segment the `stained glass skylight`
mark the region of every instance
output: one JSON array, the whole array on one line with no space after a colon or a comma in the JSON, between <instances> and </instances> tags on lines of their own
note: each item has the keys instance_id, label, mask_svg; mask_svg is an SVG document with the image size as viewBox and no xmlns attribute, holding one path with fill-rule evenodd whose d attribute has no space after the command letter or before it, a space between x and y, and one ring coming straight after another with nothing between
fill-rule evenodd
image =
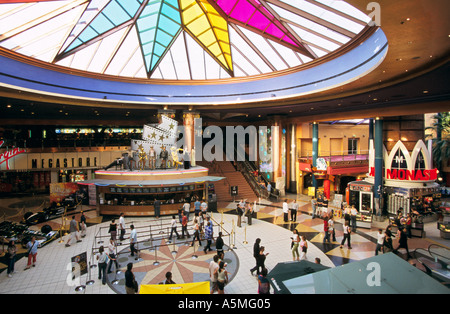
<instances>
[{"instance_id":1,"label":"stained glass skylight","mask_svg":"<svg viewBox=\"0 0 450 314\"><path fill-rule=\"evenodd\" d=\"M176 80L202 80L259 75L298 66L324 56L345 44L365 28L371 18L341 0L120 0L54 0L40 1L0 0L0 46L18 53L51 63L84 71L123 77Z\"/></svg>"}]
</instances>

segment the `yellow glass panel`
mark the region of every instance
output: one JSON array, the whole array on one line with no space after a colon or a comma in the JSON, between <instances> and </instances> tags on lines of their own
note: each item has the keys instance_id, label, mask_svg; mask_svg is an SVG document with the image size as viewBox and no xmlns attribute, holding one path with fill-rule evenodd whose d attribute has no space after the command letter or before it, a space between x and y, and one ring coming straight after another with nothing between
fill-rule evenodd
<instances>
[{"instance_id":1,"label":"yellow glass panel","mask_svg":"<svg viewBox=\"0 0 450 314\"><path fill-rule=\"evenodd\" d=\"M212 45L208 46L208 48L212 53L214 55L217 57L223 54L222 53L222 52L220 47L218 43L217 42L213 42L215 43L212 43Z\"/></svg>"},{"instance_id":2,"label":"yellow glass panel","mask_svg":"<svg viewBox=\"0 0 450 314\"><path fill-rule=\"evenodd\" d=\"M192 35L196 37L199 42L211 55L215 56L216 60L225 68L232 71L231 49L230 44L227 21L216 11L214 7L205 0L180 0L181 15L183 20L184 26Z\"/></svg>"},{"instance_id":3,"label":"yellow glass panel","mask_svg":"<svg viewBox=\"0 0 450 314\"><path fill-rule=\"evenodd\" d=\"M186 25L187 28L196 36L198 36L210 28L209 24L206 18L204 16L200 18L192 21L190 24Z\"/></svg>"},{"instance_id":4,"label":"yellow glass panel","mask_svg":"<svg viewBox=\"0 0 450 314\"><path fill-rule=\"evenodd\" d=\"M208 30L208 31L204 33L199 36L198 37L199 40L207 47L214 43L217 43L216 39L212 30Z\"/></svg>"}]
</instances>

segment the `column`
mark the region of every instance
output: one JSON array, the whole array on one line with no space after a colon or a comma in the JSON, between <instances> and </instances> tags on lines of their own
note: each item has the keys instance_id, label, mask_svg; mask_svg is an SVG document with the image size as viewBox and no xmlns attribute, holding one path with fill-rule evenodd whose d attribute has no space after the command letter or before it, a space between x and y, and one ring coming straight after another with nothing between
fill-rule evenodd
<instances>
[{"instance_id":1,"label":"column","mask_svg":"<svg viewBox=\"0 0 450 314\"><path fill-rule=\"evenodd\" d=\"M290 153L289 164L287 168L289 172L289 191L292 193L297 193L297 167L296 169L297 155L296 144L297 138L296 133L297 129L297 125L292 123L289 127L290 131L289 133L290 137L290 141L288 141L289 145L287 148Z\"/></svg>"},{"instance_id":2,"label":"column","mask_svg":"<svg viewBox=\"0 0 450 314\"><path fill-rule=\"evenodd\" d=\"M381 202L383 195L382 191L383 189L382 185L383 181L383 121L378 116L375 120L375 136L374 140L375 140L374 146L375 150L375 160L374 165L375 169L374 186L374 192L373 190L374 198L374 205L377 216L381 216L381 206L382 202Z\"/></svg>"},{"instance_id":3,"label":"column","mask_svg":"<svg viewBox=\"0 0 450 314\"><path fill-rule=\"evenodd\" d=\"M312 128L312 149L313 147L312 156L312 165L314 169L317 165L318 151L318 123L314 122L313 121ZM315 193L317 193L318 184L314 174L313 172L312 179L313 181L313 185L315 189Z\"/></svg>"}]
</instances>

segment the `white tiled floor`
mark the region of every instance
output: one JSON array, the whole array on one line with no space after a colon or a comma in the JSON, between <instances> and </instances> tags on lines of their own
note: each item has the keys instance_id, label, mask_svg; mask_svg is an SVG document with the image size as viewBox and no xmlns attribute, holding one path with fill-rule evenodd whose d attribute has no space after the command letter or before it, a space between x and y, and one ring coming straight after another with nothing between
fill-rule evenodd
<instances>
[{"instance_id":1,"label":"white tiled floor","mask_svg":"<svg viewBox=\"0 0 450 314\"><path fill-rule=\"evenodd\" d=\"M70 262L72 257L83 252L88 252L88 259L95 239L95 235L101 227L106 227L110 222L88 228L87 236L82 241L67 248L57 240L38 250L37 265L29 270L24 271L27 260L23 258L16 262L16 272L12 278L8 278L5 271L0 274L0 294L76 294L75 288L77 284L70 280ZM250 227L243 223L241 228L236 227L234 243L239 260L238 272L230 283L225 287L225 293L232 294L246 294L257 293L257 282L256 277L252 276L249 271L255 264L252 251L255 238L261 238L261 243L269 254L266 260L266 265L270 272L278 262L292 261L292 257L290 249L290 231L274 224L255 219L253 219L253 223ZM83 293L90 294L114 294L115 292L106 285L102 285L97 278L97 267L91 273L91 279L95 280L94 285L87 285ZM322 264L333 267L332 263L327 256L313 245L309 245L307 256L310 261L314 261L314 257L321 257ZM236 215L223 214L224 230L232 231L232 223L235 223ZM149 225L149 218L133 218L125 218L129 226L131 220L137 226ZM216 212L213 217L216 221L221 222L222 216ZM89 278L85 275L81 277L80 283L84 285ZM229 239L225 237L225 243L229 245ZM215 234L219 230L215 227ZM249 242L244 245L244 241Z\"/></svg>"}]
</instances>

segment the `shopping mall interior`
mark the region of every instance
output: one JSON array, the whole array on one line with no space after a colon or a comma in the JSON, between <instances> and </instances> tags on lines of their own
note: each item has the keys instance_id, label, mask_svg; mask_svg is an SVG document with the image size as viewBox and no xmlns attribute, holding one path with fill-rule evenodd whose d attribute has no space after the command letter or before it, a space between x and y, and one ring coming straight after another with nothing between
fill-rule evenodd
<instances>
[{"instance_id":1,"label":"shopping mall interior","mask_svg":"<svg viewBox=\"0 0 450 314\"><path fill-rule=\"evenodd\" d=\"M375 2L358 0L71 0L0 0L0 240L0 294L126 294L126 268L131 262L139 293L174 293L172 289L185 289L186 293L210 293L210 264L217 252L217 235L222 232L228 281L223 293L237 295L258 294L262 279L249 270L255 268L254 245L258 238L266 251L265 264L272 294L425 293L449 293L450 203L450 63L450 3L445 0L380 0ZM125 239L113 238L116 265L100 279L97 256L101 246L108 247L120 215L124 213ZM198 242L193 239L203 202L207 208L204 220L212 224L213 238L209 252L205 223ZM297 261L291 246L293 234L299 234L308 248ZM379 232L385 236L391 229L393 250L378 250ZM34 234L39 244L35 263L30 260L27 245ZM382 267L378 283L369 284L370 266L375 262ZM187 226L189 237L181 237L182 211L190 215ZM84 216L86 230L71 231L72 216L78 222ZM131 250L131 224L137 232L137 254ZM17 251L12 265L7 245L15 240ZM330 218L334 221L334 233L327 232ZM174 284L163 285L170 271ZM178 224L176 237L171 233L174 221ZM351 227L351 246L347 230L347 220Z\"/></svg>"}]
</instances>

